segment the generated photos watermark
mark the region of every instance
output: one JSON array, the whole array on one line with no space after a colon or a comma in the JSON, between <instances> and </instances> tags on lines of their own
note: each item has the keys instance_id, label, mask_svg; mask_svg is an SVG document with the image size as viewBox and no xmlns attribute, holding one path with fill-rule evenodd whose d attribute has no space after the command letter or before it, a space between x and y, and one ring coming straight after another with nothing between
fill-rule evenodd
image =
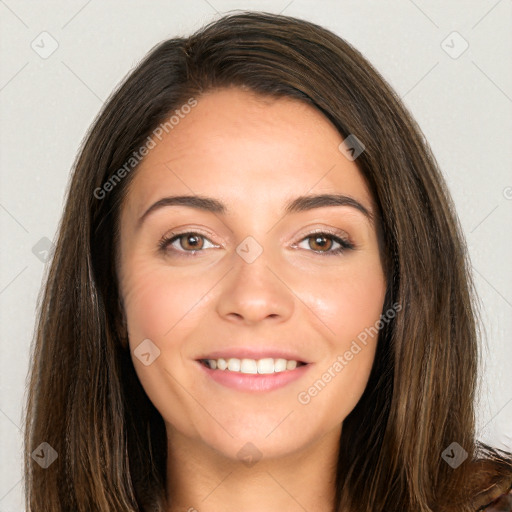
<instances>
[{"instance_id":1,"label":"generated photos watermark","mask_svg":"<svg viewBox=\"0 0 512 512\"><path fill-rule=\"evenodd\" d=\"M319 394L326 386L330 382L337 376L362 349L366 345L369 336L374 337L384 325L390 322L402 308L401 303L394 303L390 309L381 315L379 320L372 326L364 329L351 344L349 349L345 351L343 355L338 355L335 361L326 370L318 380L306 390L299 392L297 398L300 404L305 405L309 404L313 398Z\"/></svg>"},{"instance_id":2,"label":"generated photos watermark","mask_svg":"<svg viewBox=\"0 0 512 512\"><path fill-rule=\"evenodd\" d=\"M105 198L109 192L111 192L149 153L157 145L155 138L161 141L165 133L167 134L178 125L181 119L184 119L198 103L196 99L192 97L178 109L164 122L158 125L146 139L145 143L136 151L135 150L128 159L101 187L97 187L94 191L95 198L101 200Z\"/></svg>"}]
</instances>

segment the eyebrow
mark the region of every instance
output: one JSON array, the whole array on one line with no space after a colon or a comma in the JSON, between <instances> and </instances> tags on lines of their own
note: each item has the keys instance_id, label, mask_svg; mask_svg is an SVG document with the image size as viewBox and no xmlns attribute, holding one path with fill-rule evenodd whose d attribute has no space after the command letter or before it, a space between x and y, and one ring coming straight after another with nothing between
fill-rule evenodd
<instances>
[{"instance_id":1,"label":"eyebrow","mask_svg":"<svg viewBox=\"0 0 512 512\"><path fill-rule=\"evenodd\" d=\"M373 216L372 212L355 199L349 196L338 194L320 194L318 195L308 195L300 196L287 203L284 210L285 214L302 212L324 207L341 206L348 206L360 211L373 225ZM185 195L181 196L173 196L165 197L157 201L148 208L139 219L137 227L140 227L145 219L153 212L164 207L173 206L183 206L217 214L226 215L229 211L225 204L216 199L208 197L195 195Z\"/></svg>"}]
</instances>

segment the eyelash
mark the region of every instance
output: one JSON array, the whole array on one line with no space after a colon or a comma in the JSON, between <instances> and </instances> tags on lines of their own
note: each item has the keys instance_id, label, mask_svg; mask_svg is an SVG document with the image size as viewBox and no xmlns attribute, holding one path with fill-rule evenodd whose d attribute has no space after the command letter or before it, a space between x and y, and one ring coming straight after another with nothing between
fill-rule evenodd
<instances>
[{"instance_id":1,"label":"eyelash","mask_svg":"<svg viewBox=\"0 0 512 512\"><path fill-rule=\"evenodd\" d=\"M341 254L347 250L351 250L356 247L347 239L325 230L319 230L311 233L300 240L299 243L315 236L323 235L326 238L332 240L340 245L337 249L324 252L311 250L315 254L329 256L333 256ZM162 237L158 244L159 250L163 252L167 252L167 247L180 238L185 235L194 235L208 240L208 238L200 233L196 232L184 232L180 233L172 233L169 235ZM198 253L203 251L203 249L192 251L174 250L173 251L185 255L187 254L193 257Z\"/></svg>"}]
</instances>

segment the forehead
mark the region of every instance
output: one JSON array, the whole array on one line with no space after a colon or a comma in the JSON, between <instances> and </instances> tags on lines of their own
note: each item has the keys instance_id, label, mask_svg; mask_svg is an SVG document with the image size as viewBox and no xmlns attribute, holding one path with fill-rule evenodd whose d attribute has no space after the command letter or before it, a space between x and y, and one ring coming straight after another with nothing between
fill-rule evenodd
<instances>
[{"instance_id":1,"label":"forehead","mask_svg":"<svg viewBox=\"0 0 512 512\"><path fill-rule=\"evenodd\" d=\"M205 93L197 99L197 104L174 118L174 123L160 139L153 137L155 144L136 171L127 199L131 209L138 212L151 201L155 201L167 194L199 194L217 197L227 203L246 209L249 201L270 206L292 196L313 193L344 192L370 204L372 200L364 180L356 164L345 157L337 148L343 139L334 126L320 111L301 101L290 98L269 98L236 88L230 88Z\"/></svg>"}]
</instances>

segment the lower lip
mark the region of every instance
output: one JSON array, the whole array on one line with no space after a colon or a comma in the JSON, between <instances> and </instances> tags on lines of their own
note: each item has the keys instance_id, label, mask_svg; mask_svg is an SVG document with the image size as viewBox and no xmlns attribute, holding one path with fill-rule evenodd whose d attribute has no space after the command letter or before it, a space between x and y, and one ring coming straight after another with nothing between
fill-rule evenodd
<instances>
[{"instance_id":1,"label":"lower lip","mask_svg":"<svg viewBox=\"0 0 512 512\"><path fill-rule=\"evenodd\" d=\"M209 368L200 362L196 361L200 367L207 375L220 384L236 390L248 392L265 392L280 388L302 377L313 364L309 363L295 368L296 369L270 374L246 374L225 370L214 370Z\"/></svg>"}]
</instances>

